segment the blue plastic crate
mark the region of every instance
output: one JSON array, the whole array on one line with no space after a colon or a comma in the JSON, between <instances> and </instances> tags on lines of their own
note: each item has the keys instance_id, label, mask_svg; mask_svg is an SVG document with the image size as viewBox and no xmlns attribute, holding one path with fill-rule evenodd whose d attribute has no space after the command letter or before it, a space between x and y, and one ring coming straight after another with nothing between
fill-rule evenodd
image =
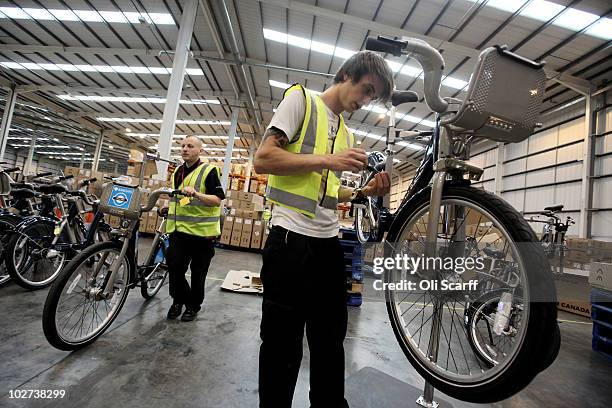
<instances>
[{"instance_id":1,"label":"blue plastic crate","mask_svg":"<svg viewBox=\"0 0 612 408\"><path fill-rule=\"evenodd\" d=\"M355 307L361 306L362 302L362 295L359 293L347 293L347 305L352 306L357 306Z\"/></svg>"},{"instance_id":2,"label":"blue plastic crate","mask_svg":"<svg viewBox=\"0 0 612 408\"><path fill-rule=\"evenodd\" d=\"M612 325L612 307L605 306L601 304L593 303L591 309L591 313L593 321L608 323Z\"/></svg>"},{"instance_id":3,"label":"blue plastic crate","mask_svg":"<svg viewBox=\"0 0 612 408\"><path fill-rule=\"evenodd\" d=\"M612 309L612 292L605 290L597 288L592 288L591 293L591 303L594 305L601 305Z\"/></svg>"},{"instance_id":4,"label":"blue plastic crate","mask_svg":"<svg viewBox=\"0 0 612 408\"><path fill-rule=\"evenodd\" d=\"M341 240L357 241L357 235L356 231L352 229L340 228L340 233L342 237Z\"/></svg>"},{"instance_id":5,"label":"blue plastic crate","mask_svg":"<svg viewBox=\"0 0 612 408\"><path fill-rule=\"evenodd\" d=\"M599 336L593 336L592 345L592 349L597 352L612 360L612 339L607 337Z\"/></svg>"}]
</instances>

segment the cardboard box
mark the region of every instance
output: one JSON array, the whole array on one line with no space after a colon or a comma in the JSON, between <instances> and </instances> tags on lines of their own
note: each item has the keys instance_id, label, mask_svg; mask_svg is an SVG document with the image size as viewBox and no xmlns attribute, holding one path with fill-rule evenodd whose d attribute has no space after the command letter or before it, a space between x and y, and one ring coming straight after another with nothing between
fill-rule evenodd
<instances>
[{"instance_id":1,"label":"cardboard box","mask_svg":"<svg viewBox=\"0 0 612 408\"><path fill-rule=\"evenodd\" d=\"M612 262L612 242L592 240L591 243L591 252L592 260L597 261L608 263Z\"/></svg>"},{"instance_id":2,"label":"cardboard box","mask_svg":"<svg viewBox=\"0 0 612 408\"><path fill-rule=\"evenodd\" d=\"M222 244L229 245L231 241L231 236L232 232L230 228L229 230L223 229L221 233L220 242Z\"/></svg>"},{"instance_id":3,"label":"cardboard box","mask_svg":"<svg viewBox=\"0 0 612 408\"><path fill-rule=\"evenodd\" d=\"M231 199L237 200L239 201L241 196L242 196L241 192L234 190L227 190L226 194L226 198Z\"/></svg>"},{"instance_id":4,"label":"cardboard box","mask_svg":"<svg viewBox=\"0 0 612 408\"><path fill-rule=\"evenodd\" d=\"M243 222L244 220L242 218L236 217L233 224L230 245L235 246L240 246L242 229L243 229Z\"/></svg>"},{"instance_id":5,"label":"cardboard box","mask_svg":"<svg viewBox=\"0 0 612 408\"><path fill-rule=\"evenodd\" d=\"M570 250L573 250L587 252L589 251L589 239L579 238L568 238L567 241L567 245Z\"/></svg>"},{"instance_id":6,"label":"cardboard box","mask_svg":"<svg viewBox=\"0 0 612 408\"><path fill-rule=\"evenodd\" d=\"M240 208L241 210L250 211L254 211L255 207L254 208L254 203L247 201L241 201L240 204Z\"/></svg>"},{"instance_id":7,"label":"cardboard box","mask_svg":"<svg viewBox=\"0 0 612 408\"><path fill-rule=\"evenodd\" d=\"M250 248L252 230L253 228L253 221L249 219L244 219L242 233L241 231L240 247L249 248Z\"/></svg>"},{"instance_id":8,"label":"cardboard box","mask_svg":"<svg viewBox=\"0 0 612 408\"><path fill-rule=\"evenodd\" d=\"M561 280L556 280L555 283L557 294L557 309L576 314L590 318L591 313L590 296L591 288L586 277L580 276L568 276L567 279Z\"/></svg>"},{"instance_id":9,"label":"cardboard box","mask_svg":"<svg viewBox=\"0 0 612 408\"><path fill-rule=\"evenodd\" d=\"M143 214L140 219L139 230L141 232L146 232L146 229L148 218L146 215L147 214Z\"/></svg>"},{"instance_id":10,"label":"cardboard box","mask_svg":"<svg viewBox=\"0 0 612 408\"><path fill-rule=\"evenodd\" d=\"M225 231L226 230L230 232L232 231L234 222L234 217L232 216L226 216L224 219L223 225L222 229Z\"/></svg>"},{"instance_id":11,"label":"cardboard box","mask_svg":"<svg viewBox=\"0 0 612 408\"><path fill-rule=\"evenodd\" d=\"M603 289L612 290L612 263L592 262L590 265L589 279L588 281L590 285Z\"/></svg>"},{"instance_id":12,"label":"cardboard box","mask_svg":"<svg viewBox=\"0 0 612 408\"><path fill-rule=\"evenodd\" d=\"M262 221L257 221L257 220L253 222L253 224L251 238L251 248L261 248L261 246L263 223Z\"/></svg>"},{"instance_id":13,"label":"cardboard box","mask_svg":"<svg viewBox=\"0 0 612 408\"><path fill-rule=\"evenodd\" d=\"M257 193L258 189L258 181L256 180L250 180L249 192L253 193Z\"/></svg>"},{"instance_id":14,"label":"cardboard box","mask_svg":"<svg viewBox=\"0 0 612 408\"><path fill-rule=\"evenodd\" d=\"M263 249L265 246L265 244L269 234L268 224L266 221L262 221L262 229L261 248Z\"/></svg>"},{"instance_id":15,"label":"cardboard box","mask_svg":"<svg viewBox=\"0 0 612 408\"><path fill-rule=\"evenodd\" d=\"M231 178L230 185L230 189L233 190L239 190L240 182L241 181L237 178Z\"/></svg>"}]
</instances>

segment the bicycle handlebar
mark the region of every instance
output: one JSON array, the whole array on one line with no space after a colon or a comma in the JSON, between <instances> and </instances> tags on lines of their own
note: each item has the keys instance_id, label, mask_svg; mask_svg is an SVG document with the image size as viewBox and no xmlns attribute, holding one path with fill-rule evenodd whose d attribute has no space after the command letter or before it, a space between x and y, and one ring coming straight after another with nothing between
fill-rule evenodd
<instances>
[{"instance_id":1,"label":"bicycle handlebar","mask_svg":"<svg viewBox=\"0 0 612 408\"><path fill-rule=\"evenodd\" d=\"M93 206L97 204L97 200L91 200L91 199L84 191L76 190L74 191L67 192L68 195L75 196L80 198L87 204L91 206Z\"/></svg>"},{"instance_id":2,"label":"bicycle handlebar","mask_svg":"<svg viewBox=\"0 0 612 408\"><path fill-rule=\"evenodd\" d=\"M19 168L21 167L12 167L14 168L10 168L1 170L3 172L8 173L22 170Z\"/></svg>"},{"instance_id":3,"label":"bicycle handlebar","mask_svg":"<svg viewBox=\"0 0 612 408\"><path fill-rule=\"evenodd\" d=\"M32 177L34 178L32 179L39 178L49 176L53 174L52 172L44 172L42 173L38 173Z\"/></svg>"},{"instance_id":4,"label":"bicycle handlebar","mask_svg":"<svg viewBox=\"0 0 612 408\"><path fill-rule=\"evenodd\" d=\"M415 38L408 38L402 41L395 40L381 36L375 38L368 38L366 41L366 49L374 51L388 52L396 56L407 54L417 60L423 69L424 79L424 95L427 105L434 111L438 113L444 113L448 107L448 102L441 98L439 92L444 66L444 60L439 52L425 41Z\"/></svg>"},{"instance_id":5,"label":"bicycle handlebar","mask_svg":"<svg viewBox=\"0 0 612 408\"><path fill-rule=\"evenodd\" d=\"M172 197L173 196L181 193L181 190L170 189L166 188L162 188L154 191L149 194L149 197L146 205L141 206L141 212L148 212L154 207L158 200L161 195L167 195Z\"/></svg>"}]
</instances>

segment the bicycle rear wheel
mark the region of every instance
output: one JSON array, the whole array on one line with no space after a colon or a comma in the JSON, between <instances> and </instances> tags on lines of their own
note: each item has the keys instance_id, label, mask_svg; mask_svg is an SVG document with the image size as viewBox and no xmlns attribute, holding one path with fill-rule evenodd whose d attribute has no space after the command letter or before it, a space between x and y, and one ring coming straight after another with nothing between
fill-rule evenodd
<instances>
[{"instance_id":1,"label":"bicycle rear wheel","mask_svg":"<svg viewBox=\"0 0 612 408\"><path fill-rule=\"evenodd\" d=\"M143 277L141 281L141 295L146 299L152 299L159 291L164 283L168 273L168 267L166 258L167 252L166 240L162 237L158 241L155 247L146 263L142 272L143 273Z\"/></svg>"},{"instance_id":2,"label":"bicycle rear wheel","mask_svg":"<svg viewBox=\"0 0 612 408\"><path fill-rule=\"evenodd\" d=\"M54 227L46 223L33 223L17 233L11 235L5 249L5 262L8 273L16 283L26 289L33 290L41 289L50 285L57 276L65 263L68 255L64 252L59 251L54 255L49 257L54 237Z\"/></svg>"},{"instance_id":3,"label":"bicycle rear wheel","mask_svg":"<svg viewBox=\"0 0 612 408\"><path fill-rule=\"evenodd\" d=\"M116 318L124 304L129 291L130 273L131 266L127 256L117 260L123 244L114 240L95 244L85 249L67 264L51 287L44 305L43 318L43 329L45 336L51 345L61 350L76 350L93 342L106 331ZM116 259L120 264L113 284L111 293L105 294L104 289L110 277L110 267Z\"/></svg>"},{"instance_id":4,"label":"bicycle rear wheel","mask_svg":"<svg viewBox=\"0 0 612 408\"><path fill-rule=\"evenodd\" d=\"M5 258L5 248L8 241L18 221L12 218L8 217L2 217L0 220L0 287L3 286L9 282L11 278L6 267Z\"/></svg>"},{"instance_id":5,"label":"bicycle rear wheel","mask_svg":"<svg viewBox=\"0 0 612 408\"><path fill-rule=\"evenodd\" d=\"M460 284L470 280L478 280L478 286L473 290L434 290L430 289L398 291L386 289L387 308L395 335L405 355L418 372L436 388L455 398L470 402L487 403L505 399L525 387L549 361L556 325L556 312L555 299L549 264L531 228L511 206L498 197L484 191L465 186L445 186L437 228L436 255L468 258L477 254L482 258L483 270L465 269L462 273L436 268L437 279ZM513 323L499 315L505 329L514 329L502 354L497 355L497 360L486 363L470 345L470 339L465 319L465 310L490 293L508 293L517 316ZM386 256L422 258L425 253L431 189L428 187L416 194L399 213L389 233L389 247ZM429 279L425 269L410 270L396 268L385 272L385 283ZM466 245L467 241L477 243L477 247ZM506 265L502 268L498 267L500 260Z\"/></svg>"}]
</instances>

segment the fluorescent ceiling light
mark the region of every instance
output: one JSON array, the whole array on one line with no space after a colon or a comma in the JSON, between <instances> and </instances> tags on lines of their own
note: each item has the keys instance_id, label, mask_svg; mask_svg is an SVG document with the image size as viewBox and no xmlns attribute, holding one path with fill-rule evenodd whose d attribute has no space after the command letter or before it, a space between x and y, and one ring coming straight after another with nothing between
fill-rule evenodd
<instances>
[{"instance_id":1,"label":"fluorescent ceiling light","mask_svg":"<svg viewBox=\"0 0 612 408\"><path fill-rule=\"evenodd\" d=\"M48 154L57 155L59 154L69 156L75 156L92 155L89 153L76 153L66 152L48 151L38 151L35 153L40 154ZM44 147L49 147L47 146L41 146Z\"/></svg>"},{"instance_id":2,"label":"fluorescent ceiling light","mask_svg":"<svg viewBox=\"0 0 612 408\"><path fill-rule=\"evenodd\" d=\"M110 73L126 73L131 74L135 73L142 74L171 74L172 69L163 67L124 66L90 65L57 64L49 63L16 62L12 61L0 61L0 65L6 68L19 70L23 69L34 70L61 71L103 72ZM185 70L188 75L197 76L205 75L200 68L189 68Z\"/></svg>"},{"instance_id":3,"label":"fluorescent ceiling light","mask_svg":"<svg viewBox=\"0 0 612 408\"><path fill-rule=\"evenodd\" d=\"M545 0L533 0L519 15L541 21L546 22L565 9L565 10L556 20L552 22L552 25L562 27L574 31L580 31L601 17L597 15L573 8L563 6L553 2ZM602 18L594 26L585 31L586 34L606 40L612 39L612 19L608 18ZM526 2L523 0L491 0L486 3L486 6L512 13L519 9ZM481 0L466 0L470 2L475 2Z\"/></svg>"},{"instance_id":4,"label":"fluorescent ceiling light","mask_svg":"<svg viewBox=\"0 0 612 408\"><path fill-rule=\"evenodd\" d=\"M366 131L358 130L351 128L348 129L354 134L360 135L364 136L368 138L384 141L385 136L380 135L371 133ZM419 150L423 149L423 146L416 144L409 143L404 141L401 141L395 144L414 149Z\"/></svg>"},{"instance_id":5,"label":"fluorescent ceiling light","mask_svg":"<svg viewBox=\"0 0 612 408\"><path fill-rule=\"evenodd\" d=\"M97 120L104 122L117 122L140 123L162 123L162 119L150 118L132 118L110 117L98 117ZM229 126L231 122L227 121L208 120L190 119L178 119L174 122L177 124L203 124L210 125Z\"/></svg>"},{"instance_id":6,"label":"fluorescent ceiling light","mask_svg":"<svg viewBox=\"0 0 612 408\"><path fill-rule=\"evenodd\" d=\"M157 137L161 136L157 133L130 133L125 135L144 138L147 137ZM210 139L220 139L225 140L229 139L229 136L215 135L192 135L194 136L203 139L209 138ZM174 133L173 138L182 139L186 137L188 135L179 134L175 134ZM238 137L239 139L239 136L235 136Z\"/></svg>"},{"instance_id":7,"label":"fluorescent ceiling light","mask_svg":"<svg viewBox=\"0 0 612 408\"><path fill-rule=\"evenodd\" d=\"M346 60L357 51L349 50L329 44L309 40L305 38L289 35L288 34L264 28L263 33L265 38L271 41L279 42L294 46L329 55L334 55ZM403 66L396 61L386 60L392 71L401 73L408 76L415 77L419 77L422 72L420 69L409 66ZM468 84L467 82L455 78L449 77L449 81L443 82L443 85L456 89L462 89L464 85L457 87L458 83Z\"/></svg>"},{"instance_id":8,"label":"fluorescent ceiling light","mask_svg":"<svg viewBox=\"0 0 612 408\"><path fill-rule=\"evenodd\" d=\"M10 136L9 135L8 140L32 140L32 138L30 137L11 136ZM37 137L36 141L46 141L51 140L51 139L43 137ZM56 141L58 140L56 139L52 139Z\"/></svg>"},{"instance_id":9,"label":"fluorescent ceiling light","mask_svg":"<svg viewBox=\"0 0 612 408\"><path fill-rule=\"evenodd\" d=\"M70 101L81 101L104 102L113 102L136 103L143 103L166 104L166 98L154 97L120 97L110 96L88 95L56 95L59 99ZM220 104L220 101L213 99L194 99L190 100L180 100L180 104Z\"/></svg>"},{"instance_id":10,"label":"fluorescent ceiling light","mask_svg":"<svg viewBox=\"0 0 612 408\"><path fill-rule=\"evenodd\" d=\"M0 18L23 19L31 19L45 21L52 21L95 22L120 23L125 24L129 23L136 24L140 24L142 18L147 24L166 25L175 25L174 21L171 15L167 13L148 13L109 11L81 10L63 9L28 8L11 7L0 7Z\"/></svg>"}]
</instances>

